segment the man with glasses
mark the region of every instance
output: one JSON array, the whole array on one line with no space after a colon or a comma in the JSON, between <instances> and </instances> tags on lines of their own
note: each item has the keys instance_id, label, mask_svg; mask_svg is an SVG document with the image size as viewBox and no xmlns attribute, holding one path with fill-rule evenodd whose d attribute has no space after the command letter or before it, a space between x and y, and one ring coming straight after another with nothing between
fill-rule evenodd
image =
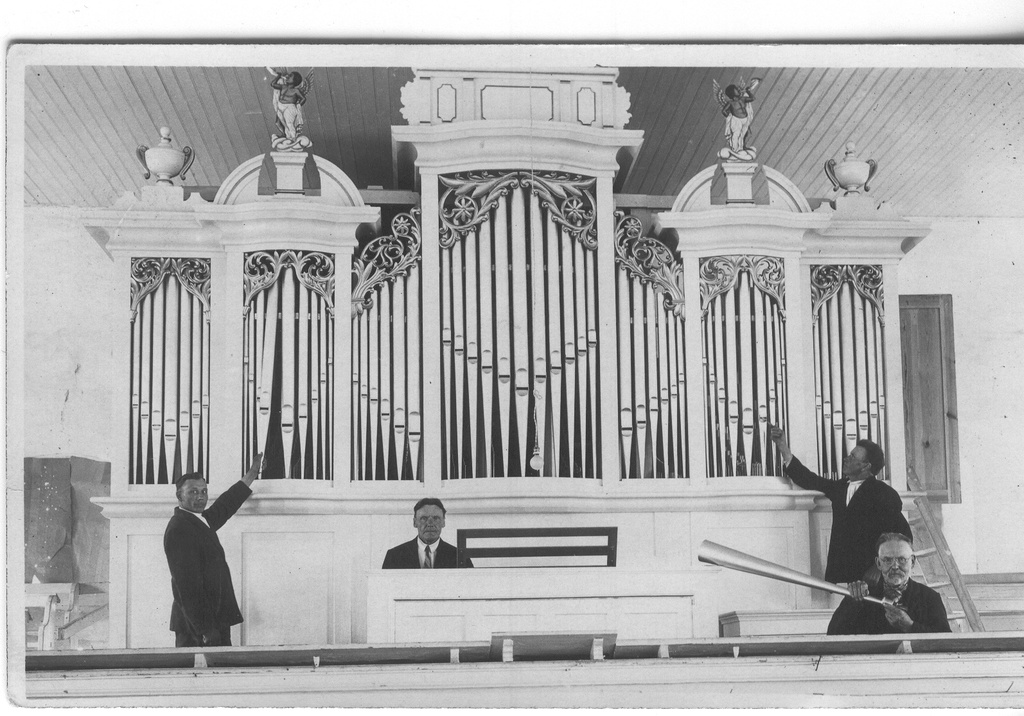
<instances>
[{"instance_id":1,"label":"man with glasses","mask_svg":"<svg viewBox=\"0 0 1024 716\"><path fill-rule=\"evenodd\" d=\"M440 539L440 535L445 523L445 508L438 498L422 498L414 507L414 517L413 524L418 533L417 537L410 541L394 547L387 552L382 567L384 569L425 569L454 568L458 566L456 548ZM473 567L472 562L467 559L466 567Z\"/></svg>"},{"instance_id":2,"label":"man with glasses","mask_svg":"<svg viewBox=\"0 0 1024 716\"><path fill-rule=\"evenodd\" d=\"M878 539L876 564L882 575L882 581L869 589L868 595L883 600L883 604L865 601L863 595L845 597L833 615L826 632L831 635L877 634L897 633L950 632L948 620L940 595L930 588L911 579L910 575L916 561L909 538L899 533L885 533Z\"/></svg>"},{"instance_id":3,"label":"man with glasses","mask_svg":"<svg viewBox=\"0 0 1024 716\"><path fill-rule=\"evenodd\" d=\"M894 489L875 477L885 465L884 453L878 445L869 440L859 440L844 460L841 479L831 480L814 474L792 455L784 429L771 425L771 437L783 457L786 475L799 487L824 493L832 505L832 526L825 575L825 580L839 584L847 584L854 595L863 596L870 582L877 582L879 577L875 564L876 542L883 533L900 533L913 540L909 524L902 513L902 500Z\"/></svg>"}]
</instances>

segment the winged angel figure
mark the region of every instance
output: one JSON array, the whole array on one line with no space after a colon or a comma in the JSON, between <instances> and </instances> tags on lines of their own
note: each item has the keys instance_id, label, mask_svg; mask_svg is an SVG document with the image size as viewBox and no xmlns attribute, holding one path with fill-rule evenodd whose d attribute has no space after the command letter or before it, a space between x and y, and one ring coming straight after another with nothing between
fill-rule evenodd
<instances>
[{"instance_id":1,"label":"winged angel figure","mask_svg":"<svg viewBox=\"0 0 1024 716\"><path fill-rule=\"evenodd\" d=\"M313 70L304 77L298 72L290 71L280 71L267 67L268 71L275 76L270 85L274 89L273 102L276 115L276 125L279 133L272 135L272 148L279 151L304 151L312 145L312 141L304 134L304 119L302 107L312 89Z\"/></svg>"},{"instance_id":2,"label":"winged angel figure","mask_svg":"<svg viewBox=\"0 0 1024 716\"><path fill-rule=\"evenodd\" d=\"M726 117L725 134L729 146L720 150L719 157L731 161L753 161L756 157L756 149L748 144L753 113L752 103L755 99L753 92L761 82L761 78L753 78L750 82L744 83L742 76L738 84L730 84L723 91L717 81L713 79L713 87L714 95L720 106L722 114Z\"/></svg>"}]
</instances>

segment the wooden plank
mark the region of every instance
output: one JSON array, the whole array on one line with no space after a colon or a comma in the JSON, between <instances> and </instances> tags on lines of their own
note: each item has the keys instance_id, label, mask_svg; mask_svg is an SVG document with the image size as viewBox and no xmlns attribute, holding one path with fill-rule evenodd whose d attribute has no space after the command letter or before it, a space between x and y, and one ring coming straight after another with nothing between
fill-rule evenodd
<instances>
[{"instance_id":1,"label":"wooden plank","mask_svg":"<svg viewBox=\"0 0 1024 716\"><path fill-rule=\"evenodd\" d=\"M504 633L493 633L490 644L490 656L492 661L501 661L505 640L512 640L513 661L584 660L590 660L592 647L595 639L601 639L605 658L613 658L617 636L613 633L588 633L551 632L526 634Z\"/></svg>"}]
</instances>

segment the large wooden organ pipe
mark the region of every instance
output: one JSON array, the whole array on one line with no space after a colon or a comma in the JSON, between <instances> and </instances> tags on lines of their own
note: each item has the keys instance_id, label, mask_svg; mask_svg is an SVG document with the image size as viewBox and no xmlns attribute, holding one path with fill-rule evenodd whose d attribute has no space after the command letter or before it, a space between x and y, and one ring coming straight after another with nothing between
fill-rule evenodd
<instances>
[{"instance_id":1,"label":"large wooden organ pipe","mask_svg":"<svg viewBox=\"0 0 1024 716\"><path fill-rule=\"evenodd\" d=\"M618 318L618 393L620 409L621 475L626 478L671 478L687 476L685 358L682 341L683 329L683 303L682 262L659 240L644 236L643 226L638 218L617 212L615 241Z\"/></svg>"},{"instance_id":2,"label":"large wooden organ pipe","mask_svg":"<svg viewBox=\"0 0 1024 716\"><path fill-rule=\"evenodd\" d=\"M841 477L842 461L859 439L869 439L887 448L882 270L880 266L862 265L819 265L811 267L811 285L815 398L820 474L835 479Z\"/></svg>"},{"instance_id":3,"label":"large wooden organ pipe","mask_svg":"<svg viewBox=\"0 0 1024 716\"><path fill-rule=\"evenodd\" d=\"M208 475L209 453L210 260L202 258L147 258L132 258L131 269L131 320L132 324L131 397L129 484L170 484L183 473L198 471Z\"/></svg>"},{"instance_id":4,"label":"large wooden organ pipe","mask_svg":"<svg viewBox=\"0 0 1024 716\"><path fill-rule=\"evenodd\" d=\"M510 475L552 475L599 478L597 341L596 228L592 178L549 172L484 172L441 176L440 210L442 341L442 434L445 438L443 480Z\"/></svg>"},{"instance_id":5,"label":"large wooden organ pipe","mask_svg":"<svg viewBox=\"0 0 1024 716\"><path fill-rule=\"evenodd\" d=\"M698 561L777 580L804 586L850 597L850 591L846 588L814 577L721 545L706 540L698 547ZM865 596L864 600L882 604L883 600L870 596Z\"/></svg>"},{"instance_id":6,"label":"large wooden organ pipe","mask_svg":"<svg viewBox=\"0 0 1024 716\"><path fill-rule=\"evenodd\" d=\"M718 256L700 259L700 283L702 306L703 364L705 369L707 417L706 426L709 476L781 474L781 462L770 441L766 423L784 424L789 421L786 379L785 303L783 265L779 258L764 256Z\"/></svg>"},{"instance_id":7,"label":"large wooden organ pipe","mask_svg":"<svg viewBox=\"0 0 1024 716\"><path fill-rule=\"evenodd\" d=\"M420 334L420 236L417 211L399 214L391 221L392 234L375 238L364 246L353 259L352 321L353 325L352 358L352 474L354 480L422 480L421 451ZM451 322L444 322L443 340L449 352L453 343ZM451 304L445 299L441 316L450 316ZM450 377L446 375L446 385L451 386Z\"/></svg>"},{"instance_id":8,"label":"large wooden organ pipe","mask_svg":"<svg viewBox=\"0 0 1024 716\"><path fill-rule=\"evenodd\" d=\"M243 462L248 464L257 452L265 452L264 478L305 479L332 479L331 456L331 396L333 376L333 345L334 257L323 252L259 251L246 254L243 267L244 312L243 355L246 389L243 397L244 425Z\"/></svg>"}]
</instances>

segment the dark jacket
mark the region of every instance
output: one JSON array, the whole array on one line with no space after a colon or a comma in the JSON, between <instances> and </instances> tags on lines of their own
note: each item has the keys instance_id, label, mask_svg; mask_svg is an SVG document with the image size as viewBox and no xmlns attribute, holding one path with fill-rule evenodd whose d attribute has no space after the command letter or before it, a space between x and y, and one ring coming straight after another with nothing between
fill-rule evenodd
<instances>
[{"instance_id":1,"label":"dark jacket","mask_svg":"<svg viewBox=\"0 0 1024 716\"><path fill-rule=\"evenodd\" d=\"M855 600L850 597L845 597L833 615L827 630L828 635L881 634L894 633L903 633L900 629L889 624L885 616L885 608L877 603ZM913 622L910 633L945 632L951 631L941 597L936 591L911 579L897 604L906 610ZM880 599L883 589L880 583L869 588L869 594Z\"/></svg>"},{"instance_id":2,"label":"dark jacket","mask_svg":"<svg viewBox=\"0 0 1024 716\"><path fill-rule=\"evenodd\" d=\"M846 583L862 579L866 571L874 565L875 544L881 533L898 532L912 539L910 527L902 512L902 500L894 489L873 477L867 478L857 490L850 504L846 503L849 479L829 480L812 473L794 457L786 468L786 475L799 487L824 493L832 504L832 527L825 576L825 580L835 583Z\"/></svg>"},{"instance_id":3,"label":"dark jacket","mask_svg":"<svg viewBox=\"0 0 1024 716\"><path fill-rule=\"evenodd\" d=\"M206 526L201 520L177 507L167 526L164 536L164 549L170 571L173 600L169 629L176 632L189 632L199 635L206 634L212 629L220 630L243 621L234 593L229 568L216 532L237 510L253 491L240 481L223 493L203 514L210 526Z\"/></svg>"},{"instance_id":4,"label":"dark jacket","mask_svg":"<svg viewBox=\"0 0 1024 716\"><path fill-rule=\"evenodd\" d=\"M418 551L417 538L389 549L382 565L382 569L417 569L421 568ZM457 548L439 539L436 550L432 555L433 568L457 568ZM471 560L467 560L467 567L473 567Z\"/></svg>"}]
</instances>

